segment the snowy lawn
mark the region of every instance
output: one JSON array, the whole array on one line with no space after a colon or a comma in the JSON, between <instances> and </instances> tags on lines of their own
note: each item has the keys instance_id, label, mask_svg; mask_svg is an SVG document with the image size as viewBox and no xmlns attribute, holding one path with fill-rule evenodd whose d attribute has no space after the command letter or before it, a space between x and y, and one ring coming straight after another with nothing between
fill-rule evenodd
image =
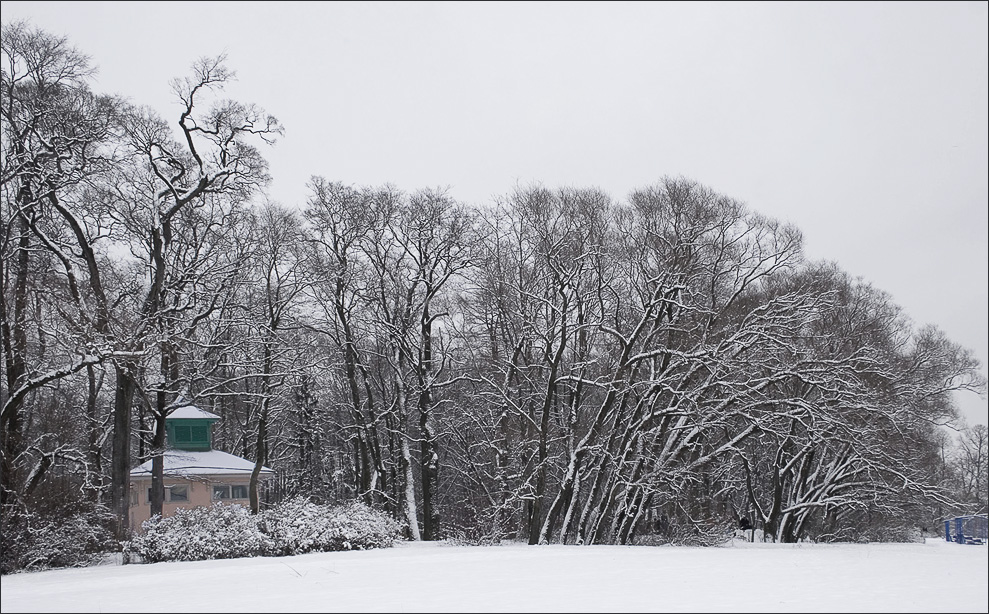
<instances>
[{"instance_id":1,"label":"snowy lawn","mask_svg":"<svg viewBox=\"0 0 989 614\"><path fill-rule=\"evenodd\" d=\"M18 574L2 577L1 612L310 612L597 612L988 612L989 547L963 546L929 538L925 544L769 544L738 542L717 548L593 546L525 546L461 547L438 543L399 543L393 549L307 554L302 556L98 567Z\"/></svg>"}]
</instances>

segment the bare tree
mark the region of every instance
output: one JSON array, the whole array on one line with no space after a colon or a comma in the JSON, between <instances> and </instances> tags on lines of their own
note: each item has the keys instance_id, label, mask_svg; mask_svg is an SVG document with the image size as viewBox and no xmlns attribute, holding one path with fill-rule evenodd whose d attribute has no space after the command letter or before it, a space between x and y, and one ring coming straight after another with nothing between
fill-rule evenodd
<instances>
[{"instance_id":1,"label":"bare tree","mask_svg":"<svg viewBox=\"0 0 989 614\"><path fill-rule=\"evenodd\" d=\"M114 135L119 104L114 98L92 94L86 82L92 71L88 58L69 45L67 41L20 22L3 26L0 107L3 149L2 183L3 199L3 270L0 276L0 306L5 374L0 435L3 439L0 484L3 498L7 496L15 460L25 451L21 407L29 393L86 368L91 382L88 404L90 418L95 418L95 366L108 356L109 316L94 243L102 233L99 226L79 213L69 201L85 182L105 169L109 161L105 146ZM45 277L48 265L61 267L66 295L71 311L59 309L74 345L66 344L64 355L71 358L68 362L28 365L28 279ZM35 479L44 472L31 471Z\"/></svg>"},{"instance_id":2,"label":"bare tree","mask_svg":"<svg viewBox=\"0 0 989 614\"><path fill-rule=\"evenodd\" d=\"M383 396L375 393L369 344L378 334L367 317L366 303L368 288L372 287L371 266L367 256L366 243L375 240L382 227L379 212L388 210L397 196L392 190L356 189L313 176L309 185L311 193L306 214L311 232L310 241L315 282L312 289L316 305L321 312L323 324L317 328L330 338L341 354L345 392L343 402L351 419L342 424L352 448L352 465L356 492L368 503L380 501L380 495L398 484L386 465L387 441L383 443L382 430L386 419ZM417 523L412 522L409 527L417 531ZM392 503L399 493L391 492Z\"/></svg>"},{"instance_id":3,"label":"bare tree","mask_svg":"<svg viewBox=\"0 0 989 614\"><path fill-rule=\"evenodd\" d=\"M972 514L985 514L987 509L987 467L989 455L989 433L986 426L981 424L976 424L962 432L958 439L958 446L957 455L954 461L960 483L960 498L966 507L965 512Z\"/></svg>"},{"instance_id":4,"label":"bare tree","mask_svg":"<svg viewBox=\"0 0 989 614\"><path fill-rule=\"evenodd\" d=\"M178 120L179 140L173 140L168 125L148 110L138 110L131 115L127 126L129 146L139 165L139 173L119 199L127 211L121 215L129 221L136 243L132 252L142 261L146 272L146 290L138 308L140 318L132 335L134 353L143 353L147 348L144 340L161 322L161 314L168 302L168 261L175 246L174 221L187 209L199 206L209 198L221 195L246 198L268 180L266 164L259 151L249 140L253 137L269 144L282 129L277 120L256 107L227 100L218 100L206 111L201 111L202 99L211 90L219 90L234 74L224 66L225 57L199 59L194 65L191 77L173 81L173 91L181 107ZM111 498L122 528L127 526L128 507L130 419L133 396L139 385L140 367L136 361L117 361ZM160 478L161 454L160 450L153 461L153 474ZM158 403L156 409L159 428L163 424L166 407ZM160 486L155 489L159 501L163 491Z\"/></svg>"}]
</instances>

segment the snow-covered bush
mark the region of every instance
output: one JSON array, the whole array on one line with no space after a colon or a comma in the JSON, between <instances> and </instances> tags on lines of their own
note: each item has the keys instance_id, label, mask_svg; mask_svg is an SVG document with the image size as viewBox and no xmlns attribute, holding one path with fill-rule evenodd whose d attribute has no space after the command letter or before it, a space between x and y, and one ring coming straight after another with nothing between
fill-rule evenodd
<instances>
[{"instance_id":1,"label":"snow-covered bush","mask_svg":"<svg viewBox=\"0 0 989 614\"><path fill-rule=\"evenodd\" d=\"M730 542L734 535L733 523L723 520L710 519L699 522L689 521L665 523L661 531L636 534L630 542L634 545L653 546L666 545L695 547L700 546L719 546Z\"/></svg>"},{"instance_id":2,"label":"snow-covered bush","mask_svg":"<svg viewBox=\"0 0 989 614\"><path fill-rule=\"evenodd\" d=\"M287 555L298 554L322 549L318 547L322 534L326 529L325 524L326 508L310 502L301 496L281 503L263 512L259 520L260 525L266 534L273 539L277 553Z\"/></svg>"},{"instance_id":3,"label":"snow-covered bush","mask_svg":"<svg viewBox=\"0 0 989 614\"><path fill-rule=\"evenodd\" d=\"M891 523L892 524L861 528L856 526L845 527L840 531L834 533L815 535L815 541L826 543L852 542L857 543L882 542L915 543L923 543L925 539L923 533L919 527L910 525Z\"/></svg>"},{"instance_id":4,"label":"snow-covered bush","mask_svg":"<svg viewBox=\"0 0 989 614\"><path fill-rule=\"evenodd\" d=\"M330 508L331 515L337 535L329 542L331 546L335 544L340 547L331 547L327 549L366 549L386 547L391 547L395 539L400 535L402 526L390 516L357 501L353 501L346 504Z\"/></svg>"},{"instance_id":5,"label":"snow-covered bush","mask_svg":"<svg viewBox=\"0 0 989 614\"><path fill-rule=\"evenodd\" d=\"M273 539L280 554L291 555L315 551L354 550L389 547L400 532L402 526L386 514L358 502L353 502L335 507L314 504L301 496L275 506L262 513L260 520L262 530Z\"/></svg>"},{"instance_id":6,"label":"snow-covered bush","mask_svg":"<svg viewBox=\"0 0 989 614\"><path fill-rule=\"evenodd\" d=\"M0 530L0 573L5 574L23 570L30 571L66 567L79 567L95 564L108 552L120 549L110 530L113 518L105 507L93 503L72 510L61 509L52 514L42 514L17 505L4 505Z\"/></svg>"},{"instance_id":7,"label":"snow-covered bush","mask_svg":"<svg viewBox=\"0 0 989 614\"><path fill-rule=\"evenodd\" d=\"M146 562L205 560L269 555L275 553L274 542L260 530L255 516L242 506L217 503L209 507L179 508L173 516L165 517L155 516L142 525L145 532L126 544L125 551L139 554Z\"/></svg>"},{"instance_id":8,"label":"snow-covered bush","mask_svg":"<svg viewBox=\"0 0 989 614\"><path fill-rule=\"evenodd\" d=\"M143 524L145 533L125 544L125 552L138 554L145 562L202 560L243 557L292 555L315 551L358 550L391 546L401 529L400 525L386 514L357 502L332 507L314 504L302 497L276 505L256 517L242 506L217 504L212 506L177 510L174 516L162 518L157 516Z\"/></svg>"}]
</instances>

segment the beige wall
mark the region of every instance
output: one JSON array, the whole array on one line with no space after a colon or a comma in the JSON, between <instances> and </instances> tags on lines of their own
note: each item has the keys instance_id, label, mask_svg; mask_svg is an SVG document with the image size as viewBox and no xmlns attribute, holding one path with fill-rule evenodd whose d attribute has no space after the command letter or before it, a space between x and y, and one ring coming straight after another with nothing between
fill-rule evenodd
<instances>
[{"instance_id":1,"label":"beige wall","mask_svg":"<svg viewBox=\"0 0 989 614\"><path fill-rule=\"evenodd\" d=\"M166 488L165 501L163 505L163 517L172 516L179 507L187 508L212 505L212 497L213 485L249 485L249 476L233 476L229 477L217 476L207 481L200 481L166 477L164 480ZM147 496L151 483L151 477L134 479L131 482L130 524L133 532L138 533L143 532L141 524L150 518L150 502ZM170 502L167 487L173 485L186 485L188 489L188 501L180 502ZM250 501L246 498L223 499L223 503L241 504L248 508Z\"/></svg>"}]
</instances>

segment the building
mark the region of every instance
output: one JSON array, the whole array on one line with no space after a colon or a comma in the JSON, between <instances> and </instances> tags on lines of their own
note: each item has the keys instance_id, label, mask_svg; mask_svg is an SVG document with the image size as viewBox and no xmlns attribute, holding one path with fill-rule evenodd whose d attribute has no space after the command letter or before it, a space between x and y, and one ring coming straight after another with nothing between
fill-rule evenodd
<instances>
[{"instance_id":1,"label":"building","mask_svg":"<svg viewBox=\"0 0 989 614\"><path fill-rule=\"evenodd\" d=\"M164 516L173 515L176 509L210 505L214 502L249 504L249 483L255 462L221 451L212 449L212 426L220 417L189 404L175 409L166 419L166 444L168 448L163 456L165 493L162 512ZM140 533L142 525L151 515L152 459L130 471L130 524L133 531ZM260 479L273 476L273 470L263 466Z\"/></svg>"}]
</instances>

